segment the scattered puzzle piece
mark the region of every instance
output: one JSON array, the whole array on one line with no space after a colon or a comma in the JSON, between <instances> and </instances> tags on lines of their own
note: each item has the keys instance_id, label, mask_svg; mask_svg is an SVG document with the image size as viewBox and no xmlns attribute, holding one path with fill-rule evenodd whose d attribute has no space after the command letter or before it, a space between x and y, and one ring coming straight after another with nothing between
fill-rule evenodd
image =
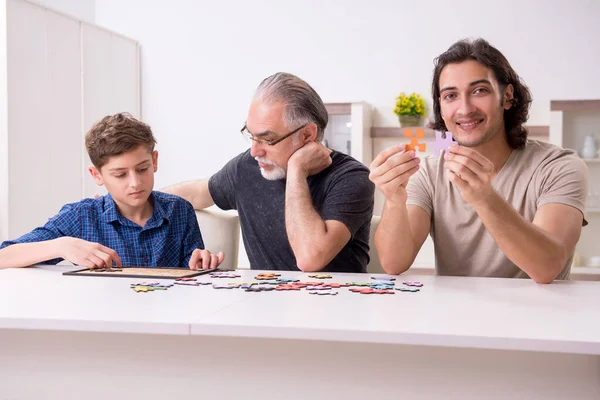
<instances>
[{"instance_id":1,"label":"scattered puzzle piece","mask_svg":"<svg viewBox=\"0 0 600 400\"><path fill-rule=\"evenodd\" d=\"M215 289L231 289L239 287L237 286L226 284L214 284L211 286Z\"/></svg>"},{"instance_id":2,"label":"scattered puzzle piece","mask_svg":"<svg viewBox=\"0 0 600 400\"><path fill-rule=\"evenodd\" d=\"M299 285L289 284L281 284L277 286L276 285L275 290L280 291L297 290L301 290L301 287L297 286Z\"/></svg>"},{"instance_id":3,"label":"scattered puzzle piece","mask_svg":"<svg viewBox=\"0 0 600 400\"><path fill-rule=\"evenodd\" d=\"M286 283L299 282L299 280L298 279L288 278L278 278L274 283L278 284L282 283Z\"/></svg>"},{"instance_id":4,"label":"scattered puzzle piece","mask_svg":"<svg viewBox=\"0 0 600 400\"><path fill-rule=\"evenodd\" d=\"M319 285L317 286L306 286L306 290L313 291L319 290L321 291L326 290L330 290L331 288L331 287L323 285Z\"/></svg>"},{"instance_id":5,"label":"scattered puzzle piece","mask_svg":"<svg viewBox=\"0 0 600 400\"><path fill-rule=\"evenodd\" d=\"M267 286L253 286L249 287L244 291L249 292L255 292L272 291L277 289L275 287L266 285Z\"/></svg>"},{"instance_id":6,"label":"scattered puzzle piece","mask_svg":"<svg viewBox=\"0 0 600 400\"><path fill-rule=\"evenodd\" d=\"M419 288L415 287L408 287L405 286L401 287L395 288L395 290L403 292L419 292L420 290Z\"/></svg>"},{"instance_id":7,"label":"scattered puzzle piece","mask_svg":"<svg viewBox=\"0 0 600 400\"><path fill-rule=\"evenodd\" d=\"M426 143L419 143L419 139L424 139L424 129L418 128L416 132L411 129L404 129L404 136L411 139L411 143L406 145L405 151L411 151L409 150L424 152L426 151ZM416 133L416 135L413 134Z\"/></svg>"},{"instance_id":8,"label":"scattered puzzle piece","mask_svg":"<svg viewBox=\"0 0 600 400\"><path fill-rule=\"evenodd\" d=\"M210 274L211 278L236 278L241 277L241 275L233 273L225 272L214 272Z\"/></svg>"},{"instance_id":9,"label":"scattered puzzle piece","mask_svg":"<svg viewBox=\"0 0 600 400\"><path fill-rule=\"evenodd\" d=\"M350 282L345 284L348 286L351 286L366 287L370 286L372 284L369 282Z\"/></svg>"},{"instance_id":10,"label":"scattered puzzle piece","mask_svg":"<svg viewBox=\"0 0 600 400\"><path fill-rule=\"evenodd\" d=\"M197 279L192 277L184 277L180 278L177 278L176 281L197 281Z\"/></svg>"},{"instance_id":11,"label":"scattered puzzle piece","mask_svg":"<svg viewBox=\"0 0 600 400\"><path fill-rule=\"evenodd\" d=\"M309 294L318 295L336 295L339 293L336 291L309 291Z\"/></svg>"},{"instance_id":12,"label":"scattered puzzle piece","mask_svg":"<svg viewBox=\"0 0 600 400\"><path fill-rule=\"evenodd\" d=\"M403 284L410 287L421 287L424 285L420 282L414 281L404 281Z\"/></svg>"},{"instance_id":13,"label":"scattered puzzle piece","mask_svg":"<svg viewBox=\"0 0 600 400\"><path fill-rule=\"evenodd\" d=\"M382 276L373 276L375 277L371 277L371 279L381 281L395 281L396 279L397 278Z\"/></svg>"},{"instance_id":14,"label":"scattered puzzle piece","mask_svg":"<svg viewBox=\"0 0 600 400\"><path fill-rule=\"evenodd\" d=\"M356 293L365 294L395 294L395 292L391 290L376 289L370 288L372 287L368 287L366 288L352 288L349 290Z\"/></svg>"},{"instance_id":15,"label":"scattered puzzle piece","mask_svg":"<svg viewBox=\"0 0 600 400\"><path fill-rule=\"evenodd\" d=\"M161 284L158 282L140 282L142 283L136 283L130 285L132 286L157 286Z\"/></svg>"},{"instance_id":16,"label":"scattered puzzle piece","mask_svg":"<svg viewBox=\"0 0 600 400\"><path fill-rule=\"evenodd\" d=\"M328 287L333 288L337 288L345 287L349 286L346 284L342 284L334 282L327 282L329 283L325 283L322 285Z\"/></svg>"},{"instance_id":17,"label":"scattered puzzle piece","mask_svg":"<svg viewBox=\"0 0 600 400\"><path fill-rule=\"evenodd\" d=\"M143 293L156 290L153 287L149 286L135 286L131 288L136 292L143 292Z\"/></svg>"},{"instance_id":18,"label":"scattered puzzle piece","mask_svg":"<svg viewBox=\"0 0 600 400\"><path fill-rule=\"evenodd\" d=\"M457 142L453 141L453 136L451 132L445 132L445 136L443 139L444 132L436 131L435 132L436 139L435 142L428 142L434 147L434 151L432 153L433 156L439 156L442 150L447 151L450 145Z\"/></svg>"},{"instance_id":19,"label":"scattered puzzle piece","mask_svg":"<svg viewBox=\"0 0 600 400\"><path fill-rule=\"evenodd\" d=\"M380 290L390 290L394 288L394 286L392 285L385 285L376 284L369 286L373 289Z\"/></svg>"},{"instance_id":20,"label":"scattered puzzle piece","mask_svg":"<svg viewBox=\"0 0 600 400\"><path fill-rule=\"evenodd\" d=\"M275 273L259 273L255 278L255 279L260 280L273 280L281 276L281 274Z\"/></svg>"},{"instance_id":21,"label":"scattered puzzle piece","mask_svg":"<svg viewBox=\"0 0 600 400\"><path fill-rule=\"evenodd\" d=\"M202 283L198 282L190 281L175 281L174 283L177 285L194 286L198 286ZM203 282L202 284L204 284Z\"/></svg>"},{"instance_id":22,"label":"scattered puzzle piece","mask_svg":"<svg viewBox=\"0 0 600 400\"><path fill-rule=\"evenodd\" d=\"M325 274L317 274L313 275L309 275L310 278L319 279L331 279L332 277L331 275Z\"/></svg>"}]
</instances>

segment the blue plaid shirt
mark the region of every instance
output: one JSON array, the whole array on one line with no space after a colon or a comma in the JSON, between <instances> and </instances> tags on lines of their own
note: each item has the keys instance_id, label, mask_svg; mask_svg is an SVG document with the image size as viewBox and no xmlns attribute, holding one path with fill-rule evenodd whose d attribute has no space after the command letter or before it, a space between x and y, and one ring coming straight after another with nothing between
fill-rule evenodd
<instances>
[{"instance_id":1,"label":"blue plaid shirt","mask_svg":"<svg viewBox=\"0 0 600 400\"><path fill-rule=\"evenodd\" d=\"M125 266L187 267L192 253L196 248L205 249L195 213L191 204L180 197L160 192L153 191L148 199L153 202L154 208L153 214L144 227L138 225L123 217L117 210L114 200L110 194L94 199L84 199L79 202L65 205L56 216L52 217L43 227L39 227L15 240L3 242L0 249L13 244L38 242L50 240L65 236L75 237L91 242L99 243L116 251ZM56 264L63 259L54 259L43 262L49 264Z\"/></svg>"}]
</instances>

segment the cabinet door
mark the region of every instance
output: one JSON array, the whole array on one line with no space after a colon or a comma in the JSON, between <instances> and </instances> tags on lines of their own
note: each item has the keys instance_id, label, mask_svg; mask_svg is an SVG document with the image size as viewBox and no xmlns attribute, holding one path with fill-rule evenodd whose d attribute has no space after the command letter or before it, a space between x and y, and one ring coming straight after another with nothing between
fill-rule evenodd
<instances>
[{"instance_id":1,"label":"cabinet door","mask_svg":"<svg viewBox=\"0 0 600 400\"><path fill-rule=\"evenodd\" d=\"M81 88L79 22L25 1L11 0L7 2L7 98L9 159L8 164L8 195L9 220L8 237L16 237L42 224L65 203L76 201L81 198L82 177L81 134Z\"/></svg>"}]
</instances>

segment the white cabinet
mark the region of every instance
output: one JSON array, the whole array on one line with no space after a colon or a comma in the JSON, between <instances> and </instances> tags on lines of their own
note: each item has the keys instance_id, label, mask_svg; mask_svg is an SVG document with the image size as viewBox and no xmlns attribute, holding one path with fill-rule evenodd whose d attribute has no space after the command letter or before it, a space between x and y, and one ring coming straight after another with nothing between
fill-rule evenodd
<instances>
[{"instance_id":1,"label":"white cabinet","mask_svg":"<svg viewBox=\"0 0 600 400\"><path fill-rule=\"evenodd\" d=\"M329 103L325 104L329 115L329 120L324 137L324 145L332 149L350 155L367 166L372 162L372 141L370 135L372 119L371 112L372 108L368 103L362 102L355 102L353 103Z\"/></svg>"},{"instance_id":2,"label":"white cabinet","mask_svg":"<svg viewBox=\"0 0 600 400\"><path fill-rule=\"evenodd\" d=\"M574 149L582 156L585 137L592 135L597 145L600 145L600 100L566 100L562 101L551 101L551 112L550 141L565 148ZM578 256L574 265L587 266L591 257L600 256L600 248L597 243L600 235L600 159L597 154L592 158L584 158L589 170L589 183L587 203L587 213L589 225L583 228L576 252Z\"/></svg>"},{"instance_id":3,"label":"white cabinet","mask_svg":"<svg viewBox=\"0 0 600 400\"><path fill-rule=\"evenodd\" d=\"M84 148L83 136L95 121L109 113L127 111L136 116L140 116L139 47L137 42L103 29L24 0L0 0L0 241L16 237L42 224L64 204L102 192L95 186L87 171L89 160Z\"/></svg>"}]
</instances>

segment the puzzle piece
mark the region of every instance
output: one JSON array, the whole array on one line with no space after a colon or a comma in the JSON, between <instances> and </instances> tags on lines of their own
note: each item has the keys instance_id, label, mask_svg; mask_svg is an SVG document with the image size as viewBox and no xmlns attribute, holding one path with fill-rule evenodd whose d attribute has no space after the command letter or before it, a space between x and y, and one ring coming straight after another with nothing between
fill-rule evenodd
<instances>
[{"instance_id":1,"label":"puzzle piece","mask_svg":"<svg viewBox=\"0 0 600 400\"><path fill-rule=\"evenodd\" d=\"M214 284L211 286L215 289L231 289L239 287L237 286L226 284L220 285L222 284Z\"/></svg>"},{"instance_id":2,"label":"puzzle piece","mask_svg":"<svg viewBox=\"0 0 600 400\"><path fill-rule=\"evenodd\" d=\"M223 272L214 272L210 274L211 278L236 278L241 277L241 275L233 273Z\"/></svg>"},{"instance_id":3,"label":"puzzle piece","mask_svg":"<svg viewBox=\"0 0 600 400\"><path fill-rule=\"evenodd\" d=\"M356 293L365 294L395 294L395 292L391 290L378 289L374 289L370 287L366 287L368 288L352 288L349 290Z\"/></svg>"},{"instance_id":4,"label":"puzzle piece","mask_svg":"<svg viewBox=\"0 0 600 400\"><path fill-rule=\"evenodd\" d=\"M298 279L288 278L279 278L273 283L279 284L284 283L288 283L299 282L299 280Z\"/></svg>"},{"instance_id":5,"label":"puzzle piece","mask_svg":"<svg viewBox=\"0 0 600 400\"><path fill-rule=\"evenodd\" d=\"M355 286L364 287L368 287L372 284L369 282L350 282L345 284L348 286Z\"/></svg>"},{"instance_id":6,"label":"puzzle piece","mask_svg":"<svg viewBox=\"0 0 600 400\"><path fill-rule=\"evenodd\" d=\"M277 286L276 285L275 290L280 291L299 290L302 288L297 285L291 284L281 284Z\"/></svg>"},{"instance_id":7,"label":"puzzle piece","mask_svg":"<svg viewBox=\"0 0 600 400\"><path fill-rule=\"evenodd\" d=\"M336 291L309 291L309 294L318 295L336 295L339 293Z\"/></svg>"},{"instance_id":8,"label":"puzzle piece","mask_svg":"<svg viewBox=\"0 0 600 400\"><path fill-rule=\"evenodd\" d=\"M384 276L374 276L370 279L381 281L395 281L396 279L396 278Z\"/></svg>"},{"instance_id":9,"label":"puzzle piece","mask_svg":"<svg viewBox=\"0 0 600 400\"><path fill-rule=\"evenodd\" d=\"M445 132L445 139L441 137L444 135L444 133L439 131L435 131L436 138L435 142L428 142L434 147L434 151L432 153L433 156L439 156L442 150L447 151L450 145L457 142L453 141L453 136L451 132Z\"/></svg>"},{"instance_id":10,"label":"puzzle piece","mask_svg":"<svg viewBox=\"0 0 600 400\"><path fill-rule=\"evenodd\" d=\"M192 277L184 277L180 278L177 278L176 281L197 281L197 279Z\"/></svg>"},{"instance_id":11,"label":"puzzle piece","mask_svg":"<svg viewBox=\"0 0 600 400\"><path fill-rule=\"evenodd\" d=\"M391 290L395 287L392 285L385 285L375 284L370 286L372 289L381 290Z\"/></svg>"},{"instance_id":12,"label":"puzzle piece","mask_svg":"<svg viewBox=\"0 0 600 400\"><path fill-rule=\"evenodd\" d=\"M420 282L414 281L404 281L403 284L410 287L421 287L424 285Z\"/></svg>"},{"instance_id":13,"label":"puzzle piece","mask_svg":"<svg viewBox=\"0 0 600 400\"><path fill-rule=\"evenodd\" d=\"M161 284L158 282L140 282L142 283L136 283L130 285L132 286L158 286Z\"/></svg>"},{"instance_id":14,"label":"puzzle piece","mask_svg":"<svg viewBox=\"0 0 600 400\"><path fill-rule=\"evenodd\" d=\"M259 273L255 278L255 279L260 280L273 280L281 276L281 274L275 273Z\"/></svg>"},{"instance_id":15,"label":"puzzle piece","mask_svg":"<svg viewBox=\"0 0 600 400\"><path fill-rule=\"evenodd\" d=\"M310 291L314 291L318 290L322 291L323 290L329 290L332 288L324 285L319 285L317 286L306 286L306 290Z\"/></svg>"},{"instance_id":16,"label":"puzzle piece","mask_svg":"<svg viewBox=\"0 0 600 400\"><path fill-rule=\"evenodd\" d=\"M409 287L403 286L405 287L401 287L395 288L395 290L403 292L419 292L420 290L419 288L415 287Z\"/></svg>"},{"instance_id":17,"label":"puzzle piece","mask_svg":"<svg viewBox=\"0 0 600 400\"><path fill-rule=\"evenodd\" d=\"M156 290L151 286L133 286L132 289L136 292L147 292Z\"/></svg>"},{"instance_id":18,"label":"puzzle piece","mask_svg":"<svg viewBox=\"0 0 600 400\"><path fill-rule=\"evenodd\" d=\"M174 283L177 285L196 286L198 286L202 283L191 281L176 281ZM204 284L203 282L202 284Z\"/></svg>"},{"instance_id":19,"label":"puzzle piece","mask_svg":"<svg viewBox=\"0 0 600 400\"><path fill-rule=\"evenodd\" d=\"M404 136L411 139L411 143L406 145L405 150L406 151L414 150L416 153L417 149L421 152L426 152L426 143L420 143L418 139L422 139L425 137L423 129L418 128L414 131L411 129L404 129Z\"/></svg>"},{"instance_id":20,"label":"puzzle piece","mask_svg":"<svg viewBox=\"0 0 600 400\"><path fill-rule=\"evenodd\" d=\"M91 269L95 272L121 272L122 270L122 268L115 267L112 267L108 268L97 268Z\"/></svg>"},{"instance_id":21,"label":"puzzle piece","mask_svg":"<svg viewBox=\"0 0 600 400\"><path fill-rule=\"evenodd\" d=\"M331 288L339 288L349 286L346 284L342 284L334 282L327 282L329 283L324 283L323 286Z\"/></svg>"},{"instance_id":22,"label":"puzzle piece","mask_svg":"<svg viewBox=\"0 0 600 400\"><path fill-rule=\"evenodd\" d=\"M332 277L331 275L325 274L317 274L313 275L309 275L310 278L319 279L331 279Z\"/></svg>"},{"instance_id":23,"label":"puzzle piece","mask_svg":"<svg viewBox=\"0 0 600 400\"><path fill-rule=\"evenodd\" d=\"M277 289L271 286L252 286L250 287L249 287L244 291L249 292L256 292L271 291Z\"/></svg>"}]
</instances>

